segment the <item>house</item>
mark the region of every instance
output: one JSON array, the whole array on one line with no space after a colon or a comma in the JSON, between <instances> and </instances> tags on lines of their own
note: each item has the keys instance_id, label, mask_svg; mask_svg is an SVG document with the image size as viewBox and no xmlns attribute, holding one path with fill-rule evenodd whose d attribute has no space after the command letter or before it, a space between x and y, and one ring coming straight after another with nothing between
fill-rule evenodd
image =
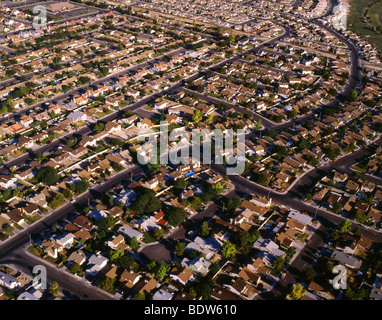
<instances>
[{"instance_id":1,"label":"house","mask_svg":"<svg viewBox=\"0 0 382 320\"><path fill-rule=\"evenodd\" d=\"M43 250L45 252L51 257L55 259L58 257L58 252L60 252L61 251L63 247L54 241L50 240L45 240L41 243L41 247Z\"/></svg>"},{"instance_id":2,"label":"house","mask_svg":"<svg viewBox=\"0 0 382 320\"><path fill-rule=\"evenodd\" d=\"M19 224L23 223L25 221L23 217L22 216L22 212L18 209L16 208L10 211L11 212L6 213L11 220L16 223Z\"/></svg>"},{"instance_id":3,"label":"house","mask_svg":"<svg viewBox=\"0 0 382 320\"><path fill-rule=\"evenodd\" d=\"M81 215L79 215L73 220L73 224L90 232L94 227L93 223L86 217Z\"/></svg>"},{"instance_id":4,"label":"house","mask_svg":"<svg viewBox=\"0 0 382 320\"><path fill-rule=\"evenodd\" d=\"M98 221L107 217L108 214L104 211L102 210L94 210L90 211L88 215L89 217L90 218L96 220L94 221Z\"/></svg>"},{"instance_id":5,"label":"house","mask_svg":"<svg viewBox=\"0 0 382 320\"><path fill-rule=\"evenodd\" d=\"M175 295L174 299L172 300L195 300L195 298L191 295L183 291L178 291Z\"/></svg>"},{"instance_id":6,"label":"house","mask_svg":"<svg viewBox=\"0 0 382 320\"><path fill-rule=\"evenodd\" d=\"M0 285L6 288L10 289L14 289L20 286L21 285L20 281L15 278L12 276L2 271L0 271Z\"/></svg>"},{"instance_id":7,"label":"house","mask_svg":"<svg viewBox=\"0 0 382 320\"><path fill-rule=\"evenodd\" d=\"M291 228L292 229L299 231L299 232L304 233L305 231L306 225L300 222L295 219L292 218L287 221L286 226Z\"/></svg>"},{"instance_id":8,"label":"house","mask_svg":"<svg viewBox=\"0 0 382 320\"><path fill-rule=\"evenodd\" d=\"M106 241L106 245L108 245L111 249L116 250L120 249L124 250L127 249L127 246L125 242L125 237L121 234L120 234L116 236L113 236L110 240Z\"/></svg>"},{"instance_id":9,"label":"house","mask_svg":"<svg viewBox=\"0 0 382 320\"><path fill-rule=\"evenodd\" d=\"M220 285L216 285L212 291L211 293L211 297L217 300L231 300L229 301L235 300L239 300L240 298L240 297L231 291L228 290L224 287Z\"/></svg>"},{"instance_id":10,"label":"house","mask_svg":"<svg viewBox=\"0 0 382 320\"><path fill-rule=\"evenodd\" d=\"M92 237L90 233L90 232L83 228L80 229L74 232L74 237L79 241L85 241L91 238Z\"/></svg>"},{"instance_id":11,"label":"house","mask_svg":"<svg viewBox=\"0 0 382 320\"><path fill-rule=\"evenodd\" d=\"M240 271L238 274L244 281L248 281L256 285L258 284L261 278L258 274L256 274L249 269L248 267L244 266Z\"/></svg>"},{"instance_id":12,"label":"house","mask_svg":"<svg viewBox=\"0 0 382 320\"><path fill-rule=\"evenodd\" d=\"M360 185L354 181L349 179L345 185L345 189L349 190L349 191L354 193L358 191L360 187Z\"/></svg>"},{"instance_id":13,"label":"house","mask_svg":"<svg viewBox=\"0 0 382 320\"><path fill-rule=\"evenodd\" d=\"M15 176L11 175L0 175L0 187L2 187L4 189L9 189L14 187L17 180L17 178Z\"/></svg>"},{"instance_id":14,"label":"house","mask_svg":"<svg viewBox=\"0 0 382 320\"><path fill-rule=\"evenodd\" d=\"M82 265L86 261L86 257L85 253L81 250L79 248L79 250L72 252L70 256L68 257L67 261L72 264L77 263L78 265Z\"/></svg>"},{"instance_id":15,"label":"house","mask_svg":"<svg viewBox=\"0 0 382 320\"><path fill-rule=\"evenodd\" d=\"M46 195L42 193L38 193L40 194L30 195L32 196L28 197L28 201L32 203L39 205L37 206L45 207L47 206Z\"/></svg>"},{"instance_id":16,"label":"house","mask_svg":"<svg viewBox=\"0 0 382 320\"><path fill-rule=\"evenodd\" d=\"M170 271L169 276L176 281L177 281L183 284L184 285L189 281L193 281L194 279L193 273L188 269L184 267L178 266L174 266Z\"/></svg>"},{"instance_id":17,"label":"house","mask_svg":"<svg viewBox=\"0 0 382 320\"><path fill-rule=\"evenodd\" d=\"M87 119L87 115L84 113L80 111L73 111L75 112L71 112L67 117L69 119L73 121L74 122L86 121Z\"/></svg>"},{"instance_id":18,"label":"house","mask_svg":"<svg viewBox=\"0 0 382 320\"><path fill-rule=\"evenodd\" d=\"M241 278L232 278L230 284L222 284L224 285L222 286L227 288L234 293L239 296L242 295L247 296L248 288L247 283Z\"/></svg>"},{"instance_id":19,"label":"house","mask_svg":"<svg viewBox=\"0 0 382 320\"><path fill-rule=\"evenodd\" d=\"M120 208L116 206L115 206L110 209L109 210L109 214L110 214L115 218L121 217L122 216L124 212L123 209Z\"/></svg>"},{"instance_id":20,"label":"house","mask_svg":"<svg viewBox=\"0 0 382 320\"><path fill-rule=\"evenodd\" d=\"M137 127L141 129L148 129L153 127L153 123L147 118L145 118L143 119L136 124Z\"/></svg>"},{"instance_id":21,"label":"house","mask_svg":"<svg viewBox=\"0 0 382 320\"><path fill-rule=\"evenodd\" d=\"M42 295L41 291L37 290L36 290L33 288L32 288L27 291L22 292L17 298L17 300L36 300L40 299Z\"/></svg>"},{"instance_id":22,"label":"house","mask_svg":"<svg viewBox=\"0 0 382 320\"><path fill-rule=\"evenodd\" d=\"M130 271L124 270L121 275L119 281L123 284L124 288L129 289L133 288L133 287L139 280L142 276L139 274L132 271Z\"/></svg>"},{"instance_id":23,"label":"house","mask_svg":"<svg viewBox=\"0 0 382 320\"><path fill-rule=\"evenodd\" d=\"M190 269L193 272L199 273L203 275L206 275L208 272L211 263L204 258L202 257L196 257L191 260L187 258L185 258L181 261L181 265L185 267Z\"/></svg>"},{"instance_id":24,"label":"house","mask_svg":"<svg viewBox=\"0 0 382 320\"><path fill-rule=\"evenodd\" d=\"M23 213L27 215L33 215L39 212L39 206L34 203L32 203L27 205L22 208Z\"/></svg>"},{"instance_id":25,"label":"house","mask_svg":"<svg viewBox=\"0 0 382 320\"><path fill-rule=\"evenodd\" d=\"M80 146L76 148L71 150L69 153L73 156L76 157L80 157L84 155L90 151L86 148L82 146Z\"/></svg>"},{"instance_id":26,"label":"house","mask_svg":"<svg viewBox=\"0 0 382 320\"><path fill-rule=\"evenodd\" d=\"M73 103L74 101L77 105L81 106L87 104L89 102L88 97L84 96L77 96L73 98Z\"/></svg>"},{"instance_id":27,"label":"house","mask_svg":"<svg viewBox=\"0 0 382 320\"><path fill-rule=\"evenodd\" d=\"M154 294L152 298L152 300L161 300L165 301L172 300L174 294L179 290L174 287L170 285L166 285L161 288L156 292Z\"/></svg>"},{"instance_id":28,"label":"house","mask_svg":"<svg viewBox=\"0 0 382 320\"><path fill-rule=\"evenodd\" d=\"M165 227L168 223L167 220L164 219L165 214L162 210L158 212L153 216L150 216L150 219L154 221L157 224L163 227L164 225Z\"/></svg>"},{"instance_id":29,"label":"house","mask_svg":"<svg viewBox=\"0 0 382 320\"><path fill-rule=\"evenodd\" d=\"M70 233L65 233L65 234L57 236L55 236L55 239L56 243L63 247L70 248L72 245L74 240L74 236Z\"/></svg>"},{"instance_id":30,"label":"house","mask_svg":"<svg viewBox=\"0 0 382 320\"><path fill-rule=\"evenodd\" d=\"M133 289L134 291L138 291L138 293L146 295L150 294L159 284L152 276L146 276L139 280L139 281Z\"/></svg>"},{"instance_id":31,"label":"house","mask_svg":"<svg viewBox=\"0 0 382 320\"><path fill-rule=\"evenodd\" d=\"M146 217L141 217L141 218L134 222L134 227L139 228L145 231L152 231L161 227L157 225L157 224L150 219Z\"/></svg>"},{"instance_id":32,"label":"house","mask_svg":"<svg viewBox=\"0 0 382 320\"><path fill-rule=\"evenodd\" d=\"M341 263L350 268L360 269L359 268L359 266L360 268L362 261L348 254L342 252L338 250L334 250L331 256L331 259L335 260Z\"/></svg>"},{"instance_id":33,"label":"house","mask_svg":"<svg viewBox=\"0 0 382 320\"><path fill-rule=\"evenodd\" d=\"M281 232L277 238L277 239L282 247L288 248L292 245L293 241L286 233L282 232L282 234ZM290 230L292 230L292 228L287 229Z\"/></svg>"},{"instance_id":34,"label":"house","mask_svg":"<svg viewBox=\"0 0 382 320\"><path fill-rule=\"evenodd\" d=\"M87 275L94 276L108 264L109 259L106 258L99 254L93 254L88 260L86 272Z\"/></svg>"},{"instance_id":35,"label":"house","mask_svg":"<svg viewBox=\"0 0 382 320\"><path fill-rule=\"evenodd\" d=\"M293 219L301 223L302 224L306 225L310 224L310 223L312 219L309 215L303 214L297 211L292 210L288 215L288 218L291 219Z\"/></svg>"},{"instance_id":36,"label":"house","mask_svg":"<svg viewBox=\"0 0 382 320\"><path fill-rule=\"evenodd\" d=\"M247 268L253 272L260 274L266 274L267 270L265 266L264 261L259 257L257 257L251 264L247 264Z\"/></svg>"},{"instance_id":37,"label":"house","mask_svg":"<svg viewBox=\"0 0 382 320\"><path fill-rule=\"evenodd\" d=\"M140 232L130 227L123 225L125 226L121 226L118 230L118 233L122 234L123 236L129 238L127 239L131 239L134 237L138 240L142 239L144 235Z\"/></svg>"},{"instance_id":38,"label":"house","mask_svg":"<svg viewBox=\"0 0 382 320\"><path fill-rule=\"evenodd\" d=\"M284 251L280 250L278 245L274 242L273 241L268 239L264 239L261 237L257 239L253 245L253 247L259 250L263 251L268 252L275 256L282 256L284 253Z\"/></svg>"}]
</instances>

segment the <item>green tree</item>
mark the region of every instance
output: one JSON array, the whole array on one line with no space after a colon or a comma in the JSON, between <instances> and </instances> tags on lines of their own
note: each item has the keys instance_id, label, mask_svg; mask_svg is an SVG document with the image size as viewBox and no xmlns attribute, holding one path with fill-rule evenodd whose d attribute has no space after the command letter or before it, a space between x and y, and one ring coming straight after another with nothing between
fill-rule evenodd
<instances>
[{"instance_id":1,"label":"green tree","mask_svg":"<svg viewBox=\"0 0 382 320\"><path fill-rule=\"evenodd\" d=\"M149 263L146 264L148 265L146 265L148 269L151 273L155 272L155 271L157 267L157 261L156 259L152 259Z\"/></svg>"},{"instance_id":2,"label":"green tree","mask_svg":"<svg viewBox=\"0 0 382 320\"><path fill-rule=\"evenodd\" d=\"M139 293L135 294L132 298L132 300L145 300L145 295L142 293Z\"/></svg>"},{"instance_id":3,"label":"green tree","mask_svg":"<svg viewBox=\"0 0 382 320\"><path fill-rule=\"evenodd\" d=\"M94 131L99 132L103 130L104 130L105 126L104 123L100 122L99 122L95 124L93 128Z\"/></svg>"},{"instance_id":4,"label":"green tree","mask_svg":"<svg viewBox=\"0 0 382 320\"><path fill-rule=\"evenodd\" d=\"M115 294L116 292L114 285L115 281L116 280L108 277L106 277L100 282L99 287L99 288L103 290L112 294Z\"/></svg>"},{"instance_id":5,"label":"green tree","mask_svg":"<svg viewBox=\"0 0 382 320\"><path fill-rule=\"evenodd\" d=\"M137 197L135 201L131 206L131 209L138 215L150 214L153 213L161 208L161 202L156 196L156 195L155 191L147 188L144 188L141 192Z\"/></svg>"},{"instance_id":6,"label":"green tree","mask_svg":"<svg viewBox=\"0 0 382 320\"><path fill-rule=\"evenodd\" d=\"M81 274L82 272L81 266L77 263L73 263L68 269L70 273L75 274Z\"/></svg>"},{"instance_id":7,"label":"green tree","mask_svg":"<svg viewBox=\"0 0 382 320\"><path fill-rule=\"evenodd\" d=\"M305 279L309 282L314 281L316 277L316 274L313 268L311 267L306 269L304 275Z\"/></svg>"},{"instance_id":8,"label":"green tree","mask_svg":"<svg viewBox=\"0 0 382 320\"><path fill-rule=\"evenodd\" d=\"M128 255L122 255L116 260L115 264L123 269L127 270L131 270L135 264L135 260L132 256Z\"/></svg>"},{"instance_id":9,"label":"green tree","mask_svg":"<svg viewBox=\"0 0 382 320\"><path fill-rule=\"evenodd\" d=\"M164 230L161 228L157 228L153 231L153 235L156 240L161 240L159 239L163 238L164 234Z\"/></svg>"},{"instance_id":10,"label":"green tree","mask_svg":"<svg viewBox=\"0 0 382 320\"><path fill-rule=\"evenodd\" d=\"M277 256L273 262L272 266L275 274L277 274L281 272L285 265L285 261L281 256Z\"/></svg>"},{"instance_id":11,"label":"green tree","mask_svg":"<svg viewBox=\"0 0 382 320\"><path fill-rule=\"evenodd\" d=\"M56 169L55 169L51 167L44 167L40 169L39 168L35 176L36 180L47 185L55 185L60 179L60 177Z\"/></svg>"},{"instance_id":12,"label":"green tree","mask_svg":"<svg viewBox=\"0 0 382 320\"><path fill-rule=\"evenodd\" d=\"M159 279L163 279L165 276L167 271L168 273L170 266L170 265L166 264L168 263L162 262L159 266L157 270L156 275Z\"/></svg>"},{"instance_id":13,"label":"green tree","mask_svg":"<svg viewBox=\"0 0 382 320\"><path fill-rule=\"evenodd\" d=\"M195 210L199 210L202 206L202 200L198 197L193 197L190 201L190 203L191 207L195 209Z\"/></svg>"},{"instance_id":14,"label":"green tree","mask_svg":"<svg viewBox=\"0 0 382 320\"><path fill-rule=\"evenodd\" d=\"M182 190L186 189L188 185L188 181L184 178L180 178L174 181L174 188Z\"/></svg>"},{"instance_id":15,"label":"green tree","mask_svg":"<svg viewBox=\"0 0 382 320\"><path fill-rule=\"evenodd\" d=\"M343 220L341 224L339 226L339 231L343 233L344 233L348 232L351 228L352 224L349 220L345 219L346 220Z\"/></svg>"},{"instance_id":16,"label":"green tree","mask_svg":"<svg viewBox=\"0 0 382 320\"><path fill-rule=\"evenodd\" d=\"M60 193L57 193L48 203L49 206L53 209L55 209L62 205L65 201L65 200L64 196Z\"/></svg>"},{"instance_id":17,"label":"green tree","mask_svg":"<svg viewBox=\"0 0 382 320\"><path fill-rule=\"evenodd\" d=\"M231 44L235 42L235 35L231 34L228 36L228 44Z\"/></svg>"},{"instance_id":18,"label":"green tree","mask_svg":"<svg viewBox=\"0 0 382 320\"><path fill-rule=\"evenodd\" d=\"M134 237L130 239L129 244L129 246L133 249L131 250L137 251L139 247L139 245L138 241L136 237Z\"/></svg>"},{"instance_id":19,"label":"green tree","mask_svg":"<svg viewBox=\"0 0 382 320\"><path fill-rule=\"evenodd\" d=\"M304 296L307 291L300 283L298 283L292 288L291 293L291 298L295 300L299 300Z\"/></svg>"},{"instance_id":20,"label":"green tree","mask_svg":"<svg viewBox=\"0 0 382 320\"><path fill-rule=\"evenodd\" d=\"M72 192L68 189L64 189L62 193L63 193L63 195L66 199L71 200L73 196Z\"/></svg>"},{"instance_id":21,"label":"green tree","mask_svg":"<svg viewBox=\"0 0 382 320\"><path fill-rule=\"evenodd\" d=\"M90 184L86 178L84 178L82 179L76 183L75 187L75 191L76 195L82 194L83 193L87 190L88 190L91 185Z\"/></svg>"},{"instance_id":22,"label":"green tree","mask_svg":"<svg viewBox=\"0 0 382 320\"><path fill-rule=\"evenodd\" d=\"M192 116L191 122L192 121L194 123L198 123L202 120L203 116L203 111L201 110L195 110Z\"/></svg>"},{"instance_id":23,"label":"green tree","mask_svg":"<svg viewBox=\"0 0 382 320\"><path fill-rule=\"evenodd\" d=\"M229 241L227 241L223 244L222 251L223 256L229 259L235 256L236 252L237 252L237 248L236 248L235 244L234 244Z\"/></svg>"},{"instance_id":24,"label":"green tree","mask_svg":"<svg viewBox=\"0 0 382 320\"><path fill-rule=\"evenodd\" d=\"M175 247L175 250L176 254L178 257L182 257L185 251L185 247L186 247L185 243L181 242L178 242Z\"/></svg>"},{"instance_id":25,"label":"green tree","mask_svg":"<svg viewBox=\"0 0 382 320\"><path fill-rule=\"evenodd\" d=\"M101 202L109 208L113 207L114 205L114 198L108 193L104 193L101 197Z\"/></svg>"},{"instance_id":26,"label":"green tree","mask_svg":"<svg viewBox=\"0 0 382 320\"><path fill-rule=\"evenodd\" d=\"M121 248L117 250L111 250L109 254L110 261L113 263L114 263L123 256L124 256L124 253L122 249Z\"/></svg>"},{"instance_id":27,"label":"green tree","mask_svg":"<svg viewBox=\"0 0 382 320\"><path fill-rule=\"evenodd\" d=\"M59 291L58 284L56 281L54 281L50 284L49 289L49 293L52 295L57 297L59 295Z\"/></svg>"},{"instance_id":28,"label":"green tree","mask_svg":"<svg viewBox=\"0 0 382 320\"><path fill-rule=\"evenodd\" d=\"M187 215L185 210L181 208L177 207L171 207L166 214L166 219L170 225L176 227L180 225L185 219Z\"/></svg>"},{"instance_id":29,"label":"green tree","mask_svg":"<svg viewBox=\"0 0 382 320\"><path fill-rule=\"evenodd\" d=\"M334 204L332 210L334 213L339 214L341 211L343 207L344 206L340 203L338 202Z\"/></svg>"},{"instance_id":30,"label":"green tree","mask_svg":"<svg viewBox=\"0 0 382 320\"><path fill-rule=\"evenodd\" d=\"M204 221L202 224L200 234L201 237L207 237L209 234L209 226L207 221Z\"/></svg>"}]
</instances>

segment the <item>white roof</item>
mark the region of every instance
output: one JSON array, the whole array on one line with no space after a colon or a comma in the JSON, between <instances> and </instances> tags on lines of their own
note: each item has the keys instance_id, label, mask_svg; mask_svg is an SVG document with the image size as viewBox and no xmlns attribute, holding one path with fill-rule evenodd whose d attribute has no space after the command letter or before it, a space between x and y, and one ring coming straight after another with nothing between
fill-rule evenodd
<instances>
[{"instance_id":1,"label":"white roof","mask_svg":"<svg viewBox=\"0 0 382 320\"><path fill-rule=\"evenodd\" d=\"M284 251L280 250L278 245L274 242L270 240L266 240L260 237L254 244L253 247L258 249L261 250L271 253L276 256L282 256L284 253Z\"/></svg>"},{"instance_id":2,"label":"white roof","mask_svg":"<svg viewBox=\"0 0 382 320\"><path fill-rule=\"evenodd\" d=\"M146 218L142 217L134 223L134 226L136 226L144 230L148 231L161 228L161 227L148 218Z\"/></svg>"},{"instance_id":3,"label":"white roof","mask_svg":"<svg viewBox=\"0 0 382 320\"><path fill-rule=\"evenodd\" d=\"M296 211L291 211L288 216L288 218L292 218L304 224L309 224L311 222L312 218L308 215L303 214Z\"/></svg>"},{"instance_id":4,"label":"white roof","mask_svg":"<svg viewBox=\"0 0 382 320\"><path fill-rule=\"evenodd\" d=\"M144 235L140 232L127 226L122 226L118 229L118 233L122 234L122 235L131 239L131 238L136 237L138 239L142 238L143 236Z\"/></svg>"},{"instance_id":5,"label":"white roof","mask_svg":"<svg viewBox=\"0 0 382 320\"><path fill-rule=\"evenodd\" d=\"M160 289L153 295L152 299L155 300L171 300L173 296L173 293L171 293L165 290L161 289Z\"/></svg>"},{"instance_id":6,"label":"white roof","mask_svg":"<svg viewBox=\"0 0 382 320\"><path fill-rule=\"evenodd\" d=\"M101 255L98 255L94 254L89 258L88 263L89 265L92 264L100 266L104 264L104 263L108 261L109 260Z\"/></svg>"},{"instance_id":7,"label":"white roof","mask_svg":"<svg viewBox=\"0 0 382 320\"><path fill-rule=\"evenodd\" d=\"M84 112L79 111L75 111L71 113L66 117L68 118L74 120L72 121L77 121L81 119L85 119L87 118L86 114L82 113Z\"/></svg>"},{"instance_id":8,"label":"white roof","mask_svg":"<svg viewBox=\"0 0 382 320\"><path fill-rule=\"evenodd\" d=\"M32 294L28 292L24 292L20 294L17 298L17 300L37 300L37 297L36 297Z\"/></svg>"}]
</instances>

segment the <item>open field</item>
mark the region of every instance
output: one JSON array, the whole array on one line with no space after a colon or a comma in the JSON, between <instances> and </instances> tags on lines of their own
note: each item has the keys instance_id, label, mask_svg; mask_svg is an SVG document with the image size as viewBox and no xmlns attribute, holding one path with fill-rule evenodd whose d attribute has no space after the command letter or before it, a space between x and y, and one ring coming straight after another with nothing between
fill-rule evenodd
<instances>
[{"instance_id":1,"label":"open field","mask_svg":"<svg viewBox=\"0 0 382 320\"><path fill-rule=\"evenodd\" d=\"M366 38L370 42L376 46L380 50L382 50L382 23L380 20L380 15L382 11L382 0L350 0L351 9L350 13L348 17L348 26L350 30Z\"/></svg>"}]
</instances>

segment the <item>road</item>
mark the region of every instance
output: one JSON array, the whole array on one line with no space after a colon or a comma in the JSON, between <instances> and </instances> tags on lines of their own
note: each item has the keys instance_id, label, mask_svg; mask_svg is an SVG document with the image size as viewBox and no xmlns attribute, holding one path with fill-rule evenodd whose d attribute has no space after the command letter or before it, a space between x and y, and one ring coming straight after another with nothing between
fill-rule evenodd
<instances>
[{"instance_id":1,"label":"road","mask_svg":"<svg viewBox=\"0 0 382 320\"><path fill-rule=\"evenodd\" d=\"M31 275L31 271L36 264L42 264L48 267L47 271L48 281L58 281L60 289L65 290L83 299L86 293L88 299L94 300L105 299L110 299L109 295L96 289L95 287L84 285L83 281L78 278L70 276L65 272L56 269L47 262L43 263L43 261L34 257L24 250L30 241L30 235L35 235L43 233L50 227L55 225L60 220L64 220L70 214L77 212L76 206L85 206L90 200L99 199L100 195L111 189L115 185L119 184L123 181L130 181L131 174L136 175L143 173L142 167L137 166L133 166L109 178L109 181L101 185L97 185L78 197L75 204L69 203L50 214L42 218L24 230L4 241L0 245L0 265L5 264L14 264L24 272Z\"/></svg>"},{"instance_id":2,"label":"road","mask_svg":"<svg viewBox=\"0 0 382 320\"><path fill-rule=\"evenodd\" d=\"M296 276L303 271L312 250L323 241L321 235L325 233L327 227L339 224L343 218L312 206L302 200L303 194L302 190L312 185L317 178L334 168L343 168L354 162L357 158L367 155L368 150L362 149L352 154L344 157L337 162L333 162L321 168L316 169L307 174L290 190L284 194L265 188L239 176L230 176L231 182L235 187L235 192L241 192L266 196L270 196L274 202L301 211L307 211L318 218L323 225L321 230L313 236L311 244L306 247L292 264L291 268L295 268L296 272L292 272L285 280L285 284L280 284L281 287L275 287L272 293L276 298L282 291L284 286L294 281ZM28 234L37 234L56 224L58 220L63 219L70 213L75 212L75 205L70 203L41 219L26 230L22 231L13 237L0 244L0 263L8 263L16 265L29 274L32 267L41 261L23 251L30 239ZM80 280L69 276L64 272L48 267L48 279L57 281L62 289L67 290L82 299L86 294L89 299L105 299L110 298L107 294L83 285ZM182 240L186 238L186 229L178 228L159 244L145 246L141 254L151 258L155 257L162 261L170 261L176 240ZM77 205L85 205L89 199L96 199L99 194L107 191L114 185L118 184L123 180L129 180L131 172L139 174L143 170L138 166L133 166L132 168L110 178L109 182L102 185L98 185L82 195L76 201ZM310 21L327 30L348 46L351 56L350 80L341 95L345 96L359 84L360 74L357 52L355 47L339 34L323 25L318 21ZM201 220L213 217L219 207L213 203L203 212L192 217L189 222L199 225ZM150 101L162 95L166 91L162 91L151 96L145 98L132 105L125 108L121 111L130 110L137 110ZM381 234L371 229L362 228L362 233L371 239L381 241ZM268 44L272 44L289 35L289 30L284 28L284 34L261 44L256 50L263 48ZM65 137L71 139L76 135L87 135L91 131L89 127L85 127ZM63 143L62 139L57 139L52 144L41 147L38 151L44 152ZM13 165L20 166L29 158L29 154L8 163L8 167ZM212 164L210 169L225 176L225 168L220 165ZM182 81L171 86L166 92L175 91L182 87ZM104 122L116 119L120 113L114 113L103 119ZM201 77L201 73L197 73L185 79L186 82ZM68 97L68 93L55 98L54 101ZM230 59L220 62L217 66L227 63ZM107 79L101 79L91 84L103 82ZM330 103L335 104L339 101L334 100ZM287 128L291 123L283 124ZM113 74L109 78L118 76ZM238 58L234 56L232 61ZM142 67L149 63L145 62ZM125 70L119 74L124 74ZM379 145L381 140L377 140Z\"/></svg>"}]
</instances>

